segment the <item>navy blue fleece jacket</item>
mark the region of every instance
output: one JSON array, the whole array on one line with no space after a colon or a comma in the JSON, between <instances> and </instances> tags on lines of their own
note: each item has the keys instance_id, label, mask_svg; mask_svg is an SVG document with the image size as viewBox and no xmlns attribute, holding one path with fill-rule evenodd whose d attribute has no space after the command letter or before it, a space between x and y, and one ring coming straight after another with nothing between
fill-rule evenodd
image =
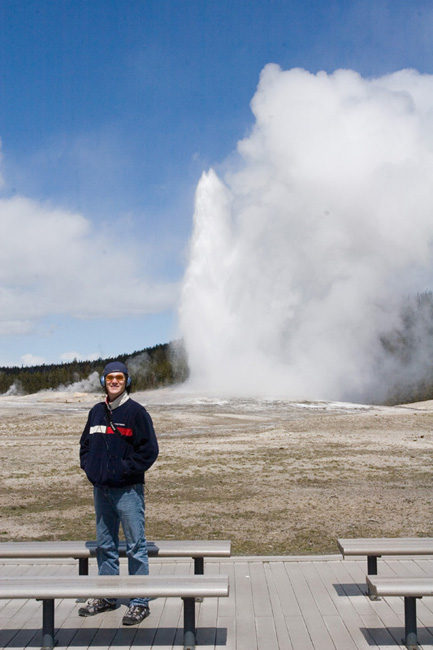
<instances>
[{"instance_id":1,"label":"navy blue fleece jacket","mask_svg":"<svg viewBox=\"0 0 433 650\"><path fill-rule=\"evenodd\" d=\"M106 415L106 403L98 403L89 412L87 423L80 439L80 464L92 484L99 487L123 487L144 482L144 473L155 461L158 455L158 445L151 417L144 407L125 393L112 404L111 420L121 435L116 434L108 422Z\"/></svg>"}]
</instances>

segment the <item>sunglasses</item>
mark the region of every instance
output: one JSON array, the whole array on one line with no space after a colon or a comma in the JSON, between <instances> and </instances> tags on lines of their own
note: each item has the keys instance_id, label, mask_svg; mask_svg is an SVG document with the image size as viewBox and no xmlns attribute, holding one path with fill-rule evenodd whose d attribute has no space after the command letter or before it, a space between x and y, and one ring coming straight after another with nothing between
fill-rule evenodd
<instances>
[{"instance_id":1,"label":"sunglasses","mask_svg":"<svg viewBox=\"0 0 433 650\"><path fill-rule=\"evenodd\" d=\"M125 381L125 377L123 373L119 373L121 374L108 374L105 378L106 382L108 382L110 383L114 381L121 383Z\"/></svg>"}]
</instances>

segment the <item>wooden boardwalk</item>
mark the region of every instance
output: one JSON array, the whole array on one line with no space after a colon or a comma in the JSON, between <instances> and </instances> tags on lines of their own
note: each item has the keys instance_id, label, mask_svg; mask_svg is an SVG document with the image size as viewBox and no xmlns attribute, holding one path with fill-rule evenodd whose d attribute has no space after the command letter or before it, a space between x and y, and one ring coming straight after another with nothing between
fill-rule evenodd
<instances>
[{"instance_id":1,"label":"wooden boardwalk","mask_svg":"<svg viewBox=\"0 0 433 650\"><path fill-rule=\"evenodd\" d=\"M204 571L229 575L231 592L229 598L209 599L197 605L198 639L197 648L209 650L366 650L373 648L387 649L404 648L401 639L404 633L403 599L393 597L373 602L364 595L366 566L366 558L343 560L340 556L310 557L306 558L284 557L235 557L225 560L207 560ZM183 648L181 599L156 599L151 602L151 617L136 627L122 627L121 618L125 610L125 602L115 611L90 618L78 617L78 603L71 599L56 601L56 624L57 650L105 650L109 648L116 650L142 649L171 650ZM41 648L41 603L32 600L0 600L0 649ZM76 575L77 562L28 561L19 564L5 560L0 565L0 576L13 575ZM385 575L403 574L433 575L433 560L418 557L411 559L383 559L379 561L379 573ZM417 605L420 649L433 650L433 598L423 598ZM151 573L172 574L193 573L192 563L186 560L172 561L151 559Z\"/></svg>"}]
</instances>

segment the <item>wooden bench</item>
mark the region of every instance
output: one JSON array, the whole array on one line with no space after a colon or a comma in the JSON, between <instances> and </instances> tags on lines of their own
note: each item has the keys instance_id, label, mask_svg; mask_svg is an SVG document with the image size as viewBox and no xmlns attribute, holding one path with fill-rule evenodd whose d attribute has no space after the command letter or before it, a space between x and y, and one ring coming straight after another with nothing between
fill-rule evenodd
<instances>
[{"instance_id":1,"label":"wooden bench","mask_svg":"<svg viewBox=\"0 0 433 650\"><path fill-rule=\"evenodd\" d=\"M0 559L47 558L47 559L72 558L79 560L79 575L88 575L88 567L89 559L96 556L96 541L51 541L43 542L0 542ZM204 558L209 557L231 557L231 542L227 540L192 540L186 541L160 540L148 542L148 549L149 557L156 557L160 558L171 557L179 558L184 557L194 558L194 574L204 574ZM121 541L119 551L121 556L126 556L126 543Z\"/></svg>"},{"instance_id":2,"label":"wooden bench","mask_svg":"<svg viewBox=\"0 0 433 650\"><path fill-rule=\"evenodd\" d=\"M368 575L377 575L377 558L386 555L429 555L433 554L433 538L429 537L421 537L417 538L371 538L349 539L338 539L337 543L340 551L344 557L349 556L367 556L367 571Z\"/></svg>"},{"instance_id":3,"label":"wooden bench","mask_svg":"<svg viewBox=\"0 0 433 650\"><path fill-rule=\"evenodd\" d=\"M0 584L0 599L37 599L43 601L42 614L42 650L53 650L55 643L54 614L55 598L120 598L143 597L155 598L162 597L181 597L184 603L184 650L194 650L196 639L195 616L195 599L209 597L226 597L229 593L228 577L216 575L182 575L160 576L60 576L2 577Z\"/></svg>"},{"instance_id":4,"label":"wooden bench","mask_svg":"<svg viewBox=\"0 0 433 650\"><path fill-rule=\"evenodd\" d=\"M409 650L416 650L417 646L416 599L426 596L433 596L433 577L393 577L385 578L374 576L367 576L367 583L370 593L375 597L397 596L404 597L405 635L404 642Z\"/></svg>"}]
</instances>

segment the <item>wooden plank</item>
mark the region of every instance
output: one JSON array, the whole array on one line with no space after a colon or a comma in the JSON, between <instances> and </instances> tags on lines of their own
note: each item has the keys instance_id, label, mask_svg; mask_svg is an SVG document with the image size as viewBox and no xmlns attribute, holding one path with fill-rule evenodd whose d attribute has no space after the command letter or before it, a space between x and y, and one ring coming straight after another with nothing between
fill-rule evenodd
<instances>
[{"instance_id":1,"label":"wooden plank","mask_svg":"<svg viewBox=\"0 0 433 650\"><path fill-rule=\"evenodd\" d=\"M427 575L431 575L432 573L433 565L433 561L422 558L417 558L419 557L412 559L412 562L421 568L423 572Z\"/></svg>"},{"instance_id":2,"label":"wooden plank","mask_svg":"<svg viewBox=\"0 0 433 650\"><path fill-rule=\"evenodd\" d=\"M62 650L71 646L76 650L74 644L74 639L78 632L82 627L86 619L78 616L77 611L77 605L69 599L62 600L56 605L55 616L55 634L57 643L56 650ZM60 616L60 622L57 620ZM38 625L42 625L40 621ZM69 617L67 614L69 610Z\"/></svg>"},{"instance_id":3,"label":"wooden plank","mask_svg":"<svg viewBox=\"0 0 433 650\"><path fill-rule=\"evenodd\" d=\"M390 576L422 576L426 577L426 574L417 563L412 560L401 560L391 559L387 558L386 563L386 567L389 568L389 571L380 571L379 575L384 577L389 575Z\"/></svg>"},{"instance_id":4,"label":"wooden plank","mask_svg":"<svg viewBox=\"0 0 433 650\"><path fill-rule=\"evenodd\" d=\"M433 635L433 599L429 599L425 598L417 601L417 616L419 627L423 627L427 629L430 635ZM432 643L432 641L429 642Z\"/></svg>"},{"instance_id":5,"label":"wooden plank","mask_svg":"<svg viewBox=\"0 0 433 650\"><path fill-rule=\"evenodd\" d=\"M320 574L329 594L330 598L334 601L338 615L351 638L355 646L359 650L371 650L371 645L365 635L361 631L363 624L362 620L353 604L351 597L339 592L336 588L335 575L332 569L333 563L323 563L317 562L315 565L316 569ZM328 619L326 617L325 622L330 630ZM361 599L366 597L360 595Z\"/></svg>"},{"instance_id":6,"label":"wooden plank","mask_svg":"<svg viewBox=\"0 0 433 650\"><path fill-rule=\"evenodd\" d=\"M41 627L42 615L42 607L40 602L23 600L18 602L17 608L17 601L10 602L15 606L15 610L12 610L9 618L4 620L4 624L0 632L0 645L3 647L11 644L12 640L14 647L25 647L32 642L38 634Z\"/></svg>"},{"instance_id":7,"label":"wooden plank","mask_svg":"<svg viewBox=\"0 0 433 650\"><path fill-rule=\"evenodd\" d=\"M274 622L272 616L258 616L256 619L256 625L257 647L264 650L280 650L280 647L277 636Z\"/></svg>"},{"instance_id":8,"label":"wooden plank","mask_svg":"<svg viewBox=\"0 0 433 650\"><path fill-rule=\"evenodd\" d=\"M248 562L236 562L235 567L236 612L236 644L237 650L257 650L257 639L255 631L255 622L253 601L251 585L250 568Z\"/></svg>"},{"instance_id":9,"label":"wooden plank","mask_svg":"<svg viewBox=\"0 0 433 650\"><path fill-rule=\"evenodd\" d=\"M277 587L275 576L279 567L279 573L284 573L284 578L286 578L287 574L284 569L283 563L278 563L278 567L274 567L274 563L268 563L264 563L264 569L267 581L269 595L276 634L278 642L278 647L282 650L293 650L293 648L287 627L283 609L280 599L280 593Z\"/></svg>"},{"instance_id":10,"label":"wooden plank","mask_svg":"<svg viewBox=\"0 0 433 650\"><path fill-rule=\"evenodd\" d=\"M337 615L331 616L324 615L324 621L335 646L336 650L358 650L359 646L355 642L341 618ZM365 647L369 647L367 643Z\"/></svg>"},{"instance_id":11,"label":"wooden plank","mask_svg":"<svg viewBox=\"0 0 433 650\"><path fill-rule=\"evenodd\" d=\"M233 586L235 582L235 578L234 567L232 563L226 563L222 564L215 562L208 565L206 573L217 575L221 573L229 576L230 592L227 598L209 600L205 599L201 608L206 604L213 605L215 602L217 606L216 619L215 649L235 650L236 646L236 613L235 590ZM199 629L198 638L201 642L200 632L203 622L201 618L202 614L202 608L199 614Z\"/></svg>"},{"instance_id":12,"label":"wooden plank","mask_svg":"<svg viewBox=\"0 0 433 650\"><path fill-rule=\"evenodd\" d=\"M305 624L312 641L313 645L320 646L322 650L335 650L332 640L320 614L320 611L317 605L311 590L302 572L301 563L294 563L286 563L285 567L288 574L302 613Z\"/></svg>"},{"instance_id":13,"label":"wooden plank","mask_svg":"<svg viewBox=\"0 0 433 650\"><path fill-rule=\"evenodd\" d=\"M153 648L157 630L159 626L159 619L149 618L144 620L137 629L136 635L134 638L133 647L140 648ZM101 646L100 650L106 650L107 646Z\"/></svg>"},{"instance_id":14,"label":"wooden plank","mask_svg":"<svg viewBox=\"0 0 433 650\"><path fill-rule=\"evenodd\" d=\"M218 616L217 621L217 631L215 645L215 650L236 650L236 620L234 616Z\"/></svg>"},{"instance_id":15,"label":"wooden plank","mask_svg":"<svg viewBox=\"0 0 433 650\"><path fill-rule=\"evenodd\" d=\"M283 612L285 616L302 616L301 611L292 585L290 581L288 573L285 568L285 564L278 562L273 562L270 566L270 570L271 570Z\"/></svg>"},{"instance_id":16,"label":"wooden plank","mask_svg":"<svg viewBox=\"0 0 433 650\"><path fill-rule=\"evenodd\" d=\"M228 618L232 617L234 620L236 616L236 600L235 577L235 563L224 563L224 565L219 565L218 563L218 573L228 574L230 587L229 597L218 600L218 616L221 617ZM213 567L217 565L211 565L209 568Z\"/></svg>"},{"instance_id":17,"label":"wooden plank","mask_svg":"<svg viewBox=\"0 0 433 650\"><path fill-rule=\"evenodd\" d=\"M250 582L252 593L254 613L256 617L270 617L272 614L272 609L269 594L267 581L263 563L261 562L249 562L249 568Z\"/></svg>"},{"instance_id":18,"label":"wooden plank","mask_svg":"<svg viewBox=\"0 0 433 650\"><path fill-rule=\"evenodd\" d=\"M197 645L214 646L216 642L217 628L217 608L218 606L217 599L204 599L204 603L196 603L197 636Z\"/></svg>"},{"instance_id":19,"label":"wooden plank","mask_svg":"<svg viewBox=\"0 0 433 650\"><path fill-rule=\"evenodd\" d=\"M299 565L303 575L308 584L313 596L318 609L322 616L334 616L338 613L335 604L331 598L316 568L314 563L303 563L305 564Z\"/></svg>"},{"instance_id":20,"label":"wooden plank","mask_svg":"<svg viewBox=\"0 0 433 650\"><path fill-rule=\"evenodd\" d=\"M217 599L217 598L208 599L204 598L198 609L197 614L197 645L209 646L212 647L218 645L223 639L227 639L227 629L219 629L219 620L221 616L221 604L225 602L228 598ZM207 567L206 575L218 575L222 569L220 563L214 562ZM235 613L234 607L232 610L232 622L231 629L234 625ZM227 565L224 565L223 573L227 573Z\"/></svg>"},{"instance_id":21,"label":"wooden plank","mask_svg":"<svg viewBox=\"0 0 433 650\"><path fill-rule=\"evenodd\" d=\"M152 645L148 648L158 648L158 650L165 648L171 649L175 640L180 637L177 628L174 627L173 622L169 620L170 612L166 610L167 599L163 598L151 599L149 604L151 612L146 629L153 633ZM151 570L152 575L174 575L179 569L181 565L184 571L190 571L190 567L184 563L180 565L175 561L152 565ZM178 603L172 603L177 606L176 613L176 627L178 622L183 626L183 622L181 619L182 605L180 599Z\"/></svg>"},{"instance_id":22,"label":"wooden plank","mask_svg":"<svg viewBox=\"0 0 433 650\"><path fill-rule=\"evenodd\" d=\"M303 616L286 616L286 623L288 630L292 647L295 648L302 648L302 650L319 650L319 646L314 646Z\"/></svg>"},{"instance_id":23,"label":"wooden plank","mask_svg":"<svg viewBox=\"0 0 433 650\"><path fill-rule=\"evenodd\" d=\"M354 582L351 574L348 569L352 568L353 562L342 562L338 563L330 563L329 568L335 577L335 587L343 598L353 609L353 612L348 611L347 616L348 625L351 625L350 620L352 618L356 628L350 627L351 634L359 648L364 648L361 637L358 633L364 634L367 640L368 646L375 644L374 635L366 624L366 620L368 616L373 616L374 620L371 625L376 627L377 618L372 607L372 603L361 589L361 587L365 590L364 584L360 586ZM392 641L388 634L387 641Z\"/></svg>"},{"instance_id":24,"label":"wooden plank","mask_svg":"<svg viewBox=\"0 0 433 650\"><path fill-rule=\"evenodd\" d=\"M85 648L90 647L92 643L96 633L102 621L103 614L101 614L90 618L84 618L82 624L78 628L73 638L74 648ZM58 638L58 634L56 633L56 639Z\"/></svg>"},{"instance_id":25,"label":"wooden plank","mask_svg":"<svg viewBox=\"0 0 433 650\"><path fill-rule=\"evenodd\" d=\"M378 615L370 611L368 615L362 615L363 629L371 640L372 640L370 644L380 646L382 650L382 646L395 648L396 640L384 626L382 621Z\"/></svg>"},{"instance_id":26,"label":"wooden plank","mask_svg":"<svg viewBox=\"0 0 433 650\"><path fill-rule=\"evenodd\" d=\"M95 630L87 630L95 633L93 635L89 634L87 638L85 634L86 629L82 628L72 637L67 645L65 643L65 648L69 646L69 643L73 646L74 650L78 647L87 648L91 646L92 650L105 650L110 647L115 642L117 631L117 627L112 626L108 628L101 625L102 626ZM64 636L62 639L59 634L56 634L56 638L59 642L55 649L58 650L59 645L64 642Z\"/></svg>"},{"instance_id":27,"label":"wooden plank","mask_svg":"<svg viewBox=\"0 0 433 650\"><path fill-rule=\"evenodd\" d=\"M395 611L387 599L376 600L371 602L375 613L382 623L383 627L385 627L396 643L399 643L404 633L403 602L401 611L399 615Z\"/></svg>"},{"instance_id":28,"label":"wooden plank","mask_svg":"<svg viewBox=\"0 0 433 650\"><path fill-rule=\"evenodd\" d=\"M134 626L130 626L128 627L120 625L116 631L115 635L113 639L112 644L117 650L129 650L133 646L134 642L137 632L137 628Z\"/></svg>"},{"instance_id":29,"label":"wooden plank","mask_svg":"<svg viewBox=\"0 0 433 650\"><path fill-rule=\"evenodd\" d=\"M182 608L179 599L164 599L163 607L154 639L153 646L159 650L172 650L173 645L178 641L181 642L181 637L180 633L183 629Z\"/></svg>"},{"instance_id":30,"label":"wooden plank","mask_svg":"<svg viewBox=\"0 0 433 650\"><path fill-rule=\"evenodd\" d=\"M171 650L177 644L182 646L183 640L183 607L181 599L169 599L161 598L156 601L159 611L159 619L154 638L152 648L156 648L159 650ZM163 565L160 575L177 575L186 571L192 572L192 564L178 563L174 561ZM154 607L154 601L152 601L152 610Z\"/></svg>"}]
</instances>

